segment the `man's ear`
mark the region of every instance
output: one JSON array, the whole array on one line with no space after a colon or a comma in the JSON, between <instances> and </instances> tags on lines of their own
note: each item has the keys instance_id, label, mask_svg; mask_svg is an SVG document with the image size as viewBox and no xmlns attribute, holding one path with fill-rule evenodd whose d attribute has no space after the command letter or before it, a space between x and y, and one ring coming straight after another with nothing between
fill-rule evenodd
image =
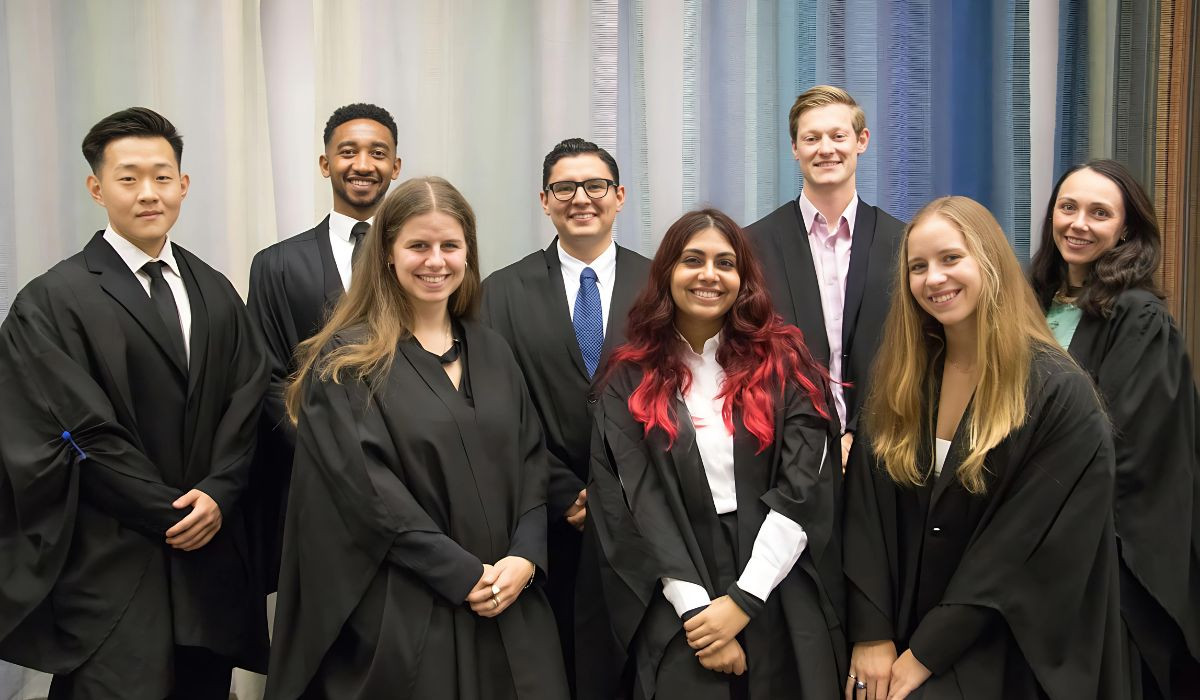
<instances>
[{"instance_id":1,"label":"man's ear","mask_svg":"<svg viewBox=\"0 0 1200 700\"><path fill-rule=\"evenodd\" d=\"M91 197L101 206L105 206L100 180L95 174L89 174L86 179L85 183Z\"/></svg>"},{"instance_id":2,"label":"man's ear","mask_svg":"<svg viewBox=\"0 0 1200 700\"><path fill-rule=\"evenodd\" d=\"M318 160L319 168L324 178L330 178L329 162L325 154L320 155Z\"/></svg>"}]
</instances>

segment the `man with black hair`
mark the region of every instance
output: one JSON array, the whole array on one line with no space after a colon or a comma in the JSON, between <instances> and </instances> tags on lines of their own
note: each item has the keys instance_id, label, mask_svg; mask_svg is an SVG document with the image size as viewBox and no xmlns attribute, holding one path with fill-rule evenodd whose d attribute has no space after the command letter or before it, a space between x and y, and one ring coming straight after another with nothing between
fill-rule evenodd
<instances>
[{"instance_id":1,"label":"man with black hair","mask_svg":"<svg viewBox=\"0 0 1200 700\"><path fill-rule=\"evenodd\" d=\"M357 103L337 108L326 123L323 135L325 150L317 160L322 175L330 180L333 197L333 210L314 228L274 244L255 254L251 268L248 301L250 314L261 329L271 364L270 386L264 405L254 488L258 510L256 544L262 547L268 590L274 590L281 555L280 546L295 438L294 429L284 412L283 393L295 368L293 353L297 345L315 334L351 282L353 256L366 234L378 206L401 169L401 159L396 155L398 130L390 113L374 104Z\"/></svg>"},{"instance_id":2,"label":"man with black hair","mask_svg":"<svg viewBox=\"0 0 1200 700\"><path fill-rule=\"evenodd\" d=\"M544 158L540 202L559 234L548 246L489 276L483 284L482 319L507 339L521 368L541 421L552 463L548 498L549 528L549 575L546 590L557 619L573 696L612 697L611 645L604 635L606 626L594 557L585 553L596 544L585 529L592 415L597 396L593 387L611 350L623 342L628 311L647 278L650 262L644 257L614 243L612 225L625 200L616 162L606 150L586 140L574 138L562 141Z\"/></svg>"},{"instance_id":3,"label":"man with black hair","mask_svg":"<svg viewBox=\"0 0 1200 700\"><path fill-rule=\"evenodd\" d=\"M93 126L83 141L83 152L92 169L86 184L93 199L107 210L108 224L78 253L32 281L17 296L0 331L0 549L0 658L53 674L50 698L228 698L233 665L264 672L268 640L260 585L253 579L242 508L268 369L266 359L241 300L226 278L169 238L190 182L180 170L182 140L169 120L148 109L135 107L112 114Z\"/></svg>"}]
</instances>

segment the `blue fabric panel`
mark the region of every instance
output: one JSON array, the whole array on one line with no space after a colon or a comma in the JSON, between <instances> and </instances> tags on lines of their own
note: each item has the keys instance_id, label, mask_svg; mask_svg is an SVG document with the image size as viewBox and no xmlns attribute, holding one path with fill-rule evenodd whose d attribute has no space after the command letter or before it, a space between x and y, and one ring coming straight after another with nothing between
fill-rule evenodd
<instances>
[{"instance_id":1,"label":"blue fabric panel","mask_svg":"<svg viewBox=\"0 0 1200 700\"><path fill-rule=\"evenodd\" d=\"M1089 99L1088 0L1059 0L1058 77L1055 142L1055 164L1054 181L1069 168L1088 159L1089 155Z\"/></svg>"}]
</instances>

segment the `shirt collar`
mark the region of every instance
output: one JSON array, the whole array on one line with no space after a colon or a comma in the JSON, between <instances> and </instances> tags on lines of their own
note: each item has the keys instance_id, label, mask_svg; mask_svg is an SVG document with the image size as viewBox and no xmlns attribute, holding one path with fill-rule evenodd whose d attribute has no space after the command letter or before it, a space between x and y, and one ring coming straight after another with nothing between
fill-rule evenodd
<instances>
[{"instance_id":1,"label":"shirt collar","mask_svg":"<svg viewBox=\"0 0 1200 700\"><path fill-rule=\"evenodd\" d=\"M831 225L826 221L827 236L833 235L840 229L840 221L844 219L847 224L847 230L853 234L859 200L856 190L846 208L841 214L838 221ZM806 231L812 236L815 218L821 215L802 189L798 201Z\"/></svg>"},{"instance_id":2,"label":"shirt collar","mask_svg":"<svg viewBox=\"0 0 1200 700\"><path fill-rule=\"evenodd\" d=\"M616 247L615 242L610 242L609 246L594 260L590 263L585 263L572 256L565 251L560 241L556 245L558 251L560 266L573 277L577 278L586 267L590 267L596 274L598 279L601 283L612 276L615 270Z\"/></svg>"},{"instance_id":3,"label":"shirt collar","mask_svg":"<svg viewBox=\"0 0 1200 700\"><path fill-rule=\"evenodd\" d=\"M685 360L691 365L715 363L717 350L721 343L723 332L719 332L704 342L701 353L696 353L691 345L677 329L677 336L684 346L686 350L685 355Z\"/></svg>"},{"instance_id":4,"label":"shirt collar","mask_svg":"<svg viewBox=\"0 0 1200 700\"><path fill-rule=\"evenodd\" d=\"M180 274L173 251L173 247L169 238L165 243L162 250L157 258L151 257L139 248L115 231L110 224L106 227L103 237L113 248L121 259L132 272L136 273L148 262L156 260L164 262L176 275Z\"/></svg>"},{"instance_id":5,"label":"shirt collar","mask_svg":"<svg viewBox=\"0 0 1200 700\"><path fill-rule=\"evenodd\" d=\"M331 233L344 241L351 242L351 233L353 226L360 221L344 214L331 210L329 217L329 229ZM373 216L366 220L367 223L373 223Z\"/></svg>"}]
</instances>

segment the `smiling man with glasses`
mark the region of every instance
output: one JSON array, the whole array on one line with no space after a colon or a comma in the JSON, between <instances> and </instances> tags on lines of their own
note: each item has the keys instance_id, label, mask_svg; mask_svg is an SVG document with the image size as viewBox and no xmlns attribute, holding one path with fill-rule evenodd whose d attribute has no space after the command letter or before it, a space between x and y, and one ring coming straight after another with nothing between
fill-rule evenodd
<instances>
[{"instance_id":1,"label":"smiling man with glasses","mask_svg":"<svg viewBox=\"0 0 1200 700\"><path fill-rule=\"evenodd\" d=\"M516 356L541 419L552 462L548 497L549 577L546 590L557 619L567 667L575 696L606 697L603 687L611 678L610 641L594 634L580 634L581 645L576 654L576 628L605 629L606 624L592 625L603 610L594 558L586 554L594 545L584 529L592 412L597 399L592 385L612 349L624 341L624 328L630 305L648 277L649 260L613 242L612 225L626 198L616 162L608 152L587 140L575 138L562 141L544 158L540 202L558 232L549 246L493 274L483 284L482 319L506 338ZM574 692L577 667L579 693Z\"/></svg>"}]
</instances>

